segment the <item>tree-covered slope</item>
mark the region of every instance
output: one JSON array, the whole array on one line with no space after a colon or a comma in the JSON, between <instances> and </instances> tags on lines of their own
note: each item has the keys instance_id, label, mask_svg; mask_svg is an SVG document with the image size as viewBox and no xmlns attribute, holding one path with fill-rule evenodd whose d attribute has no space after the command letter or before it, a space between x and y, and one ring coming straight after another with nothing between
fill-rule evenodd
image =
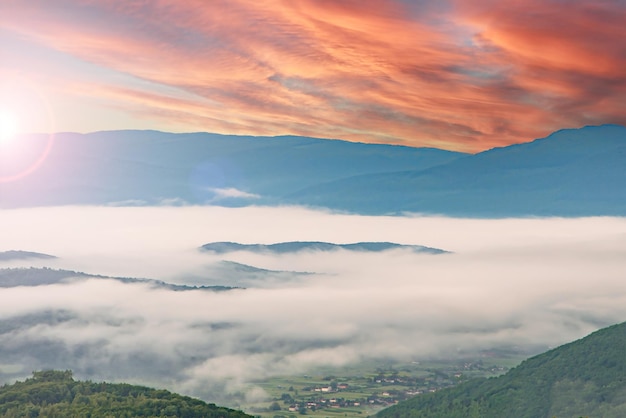
<instances>
[{"instance_id":1,"label":"tree-covered slope","mask_svg":"<svg viewBox=\"0 0 626 418\"><path fill-rule=\"evenodd\" d=\"M505 417L528 418L554 417L563 418L586 416L609 418L626 416L626 323L622 323L598 331L580 340L570 343L529 359L507 373L496 378L475 380L447 390L418 396L382 411L378 414L379 418L435 417L440 418L466 417L497 418Z\"/></svg>"},{"instance_id":2,"label":"tree-covered slope","mask_svg":"<svg viewBox=\"0 0 626 418\"><path fill-rule=\"evenodd\" d=\"M0 387L0 417L113 417L117 418L128 417L155 417L172 416L177 417L240 418L249 417L245 413L206 403L200 400L172 393L168 391L126 384L96 383L88 381L77 381L73 379L71 371L43 371L33 373L33 377L24 381Z\"/></svg>"}]
</instances>

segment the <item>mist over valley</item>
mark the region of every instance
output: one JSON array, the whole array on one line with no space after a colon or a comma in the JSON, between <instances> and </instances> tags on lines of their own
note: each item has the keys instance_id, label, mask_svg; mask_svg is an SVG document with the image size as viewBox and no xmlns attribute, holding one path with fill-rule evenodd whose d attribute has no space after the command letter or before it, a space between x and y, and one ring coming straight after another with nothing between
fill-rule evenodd
<instances>
[{"instance_id":1,"label":"mist over valley","mask_svg":"<svg viewBox=\"0 0 626 418\"><path fill-rule=\"evenodd\" d=\"M323 1L122 1L0 1L0 417L117 417L156 416L242 418L466 418L604 417L626 417L626 155L626 2L617 0L564 2L559 0Z\"/></svg>"},{"instance_id":2,"label":"mist over valley","mask_svg":"<svg viewBox=\"0 0 626 418\"><path fill-rule=\"evenodd\" d=\"M44 267L68 279L0 288L0 346L1 354L0 377L7 383L42 368L73 369L77 377L146 384L232 405L269 396L256 382L275 376L309 374L326 367L344 367L365 362L409 362L500 349L532 354L585 335L598 328L621 321L626 315L626 300L623 277L626 266L626 223L623 218L469 219L415 216L396 217L352 215L292 207L64 207L3 210L0 248L39 252L56 256L50 259L16 259L0 261L0 276ZM261 252L242 251L215 253L199 250L207 242L272 243L294 241L338 243L384 242L444 249L445 253L414 252L410 246L374 252L352 251L339 247L331 251ZM145 278L182 286L214 286L241 287L224 291L190 290L182 292L146 281L121 281L112 277ZM101 277L84 276L66 271L91 273Z\"/></svg>"}]
</instances>

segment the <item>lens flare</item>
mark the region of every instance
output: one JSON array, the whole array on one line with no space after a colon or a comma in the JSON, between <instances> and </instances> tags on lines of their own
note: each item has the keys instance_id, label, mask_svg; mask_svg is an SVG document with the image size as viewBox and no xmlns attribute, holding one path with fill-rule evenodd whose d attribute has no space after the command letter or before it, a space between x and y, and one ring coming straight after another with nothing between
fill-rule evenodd
<instances>
[{"instance_id":1,"label":"lens flare","mask_svg":"<svg viewBox=\"0 0 626 418\"><path fill-rule=\"evenodd\" d=\"M54 140L54 120L52 108L47 98L46 91L37 84L23 77L12 77L8 76L0 81L0 184L16 181L29 175L42 165L50 153ZM39 130L43 128L43 136L34 136L32 132L34 127Z\"/></svg>"},{"instance_id":2,"label":"lens flare","mask_svg":"<svg viewBox=\"0 0 626 418\"><path fill-rule=\"evenodd\" d=\"M13 140L17 135L19 130L17 117L11 112L7 111L0 111L0 143L4 143Z\"/></svg>"}]
</instances>

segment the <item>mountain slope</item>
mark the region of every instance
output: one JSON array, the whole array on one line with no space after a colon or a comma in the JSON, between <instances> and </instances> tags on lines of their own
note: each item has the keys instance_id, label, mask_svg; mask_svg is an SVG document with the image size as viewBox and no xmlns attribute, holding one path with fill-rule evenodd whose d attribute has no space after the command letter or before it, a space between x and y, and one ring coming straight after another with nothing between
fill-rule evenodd
<instances>
[{"instance_id":1,"label":"mountain slope","mask_svg":"<svg viewBox=\"0 0 626 418\"><path fill-rule=\"evenodd\" d=\"M457 417L510 417L523 418L599 416L606 418L626 416L626 322L597 331L580 340L570 343L529 359L500 377L471 381L450 389L416 397L380 412L377 416L381 418L428 417L448 418Z\"/></svg>"},{"instance_id":2,"label":"mountain slope","mask_svg":"<svg viewBox=\"0 0 626 418\"><path fill-rule=\"evenodd\" d=\"M55 417L158 417L162 416L195 417L243 418L250 416L242 412L206 403L200 400L162 390L126 384L98 383L73 380L71 371L48 371L33 372L33 377L24 381L0 387L0 417L24 417L28 416Z\"/></svg>"},{"instance_id":3,"label":"mountain slope","mask_svg":"<svg viewBox=\"0 0 626 418\"><path fill-rule=\"evenodd\" d=\"M462 216L497 217L539 215L573 216L592 215L626 215L626 127L606 125L572 130L563 130L533 142L494 149L427 169L357 176L307 188L288 196L290 201L301 204L329 207L361 213L375 214L409 212L432 213Z\"/></svg>"},{"instance_id":4,"label":"mountain slope","mask_svg":"<svg viewBox=\"0 0 626 418\"><path fill-rule=\"evenodd\" d=\"M27 176L2 184L0 207L15 207L78 204L146 204L175 203L235 205L266 203L275 203L279 197L316 184L360 174L422 169L448 162L466 154L434 149L359 143L292 136L278 137L255 137L211 134L207 133L175 134L152 131L109 131L83 135L68 133L55 134L50 152L38 168ZM0 154L0 177L15 175L26 168L37 156L24 157L25 163L16 167L15 156ZM30 136L21 140L25 145L19 149L43 150L47 142L44 136Z\"/></svg>"}]
</instances>

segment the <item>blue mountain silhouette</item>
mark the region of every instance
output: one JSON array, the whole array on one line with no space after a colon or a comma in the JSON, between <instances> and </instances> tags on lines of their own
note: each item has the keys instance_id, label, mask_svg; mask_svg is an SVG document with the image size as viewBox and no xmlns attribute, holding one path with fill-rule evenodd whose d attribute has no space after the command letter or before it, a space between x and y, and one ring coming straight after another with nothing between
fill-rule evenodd
<instances>
[{"instance_id":1,"label":"blue mountain silhouette","mask_svg":"<svg viewBox=\"0 0 626 418\"><path fill-rule=\"evenodd\" d=\"M31 174L0 184L0 208L77 204L118 205L207 204L227 206L264 205L301 205L334 209L363 214L400 214L406 212L478 217L626 215L626 128L615 124L557 131L548 137L529 142L490 150L473 155L435 149L361 143L290 136L276 137L231 136L203 133L175 134L152 131L112 131L89 134L58 133L47 157ZM22 171L5 155L0 157L0 175L6 177ZM44 136L31 135L22 139L33 149L47 142Z\"/></svg>"}]
</instances>

